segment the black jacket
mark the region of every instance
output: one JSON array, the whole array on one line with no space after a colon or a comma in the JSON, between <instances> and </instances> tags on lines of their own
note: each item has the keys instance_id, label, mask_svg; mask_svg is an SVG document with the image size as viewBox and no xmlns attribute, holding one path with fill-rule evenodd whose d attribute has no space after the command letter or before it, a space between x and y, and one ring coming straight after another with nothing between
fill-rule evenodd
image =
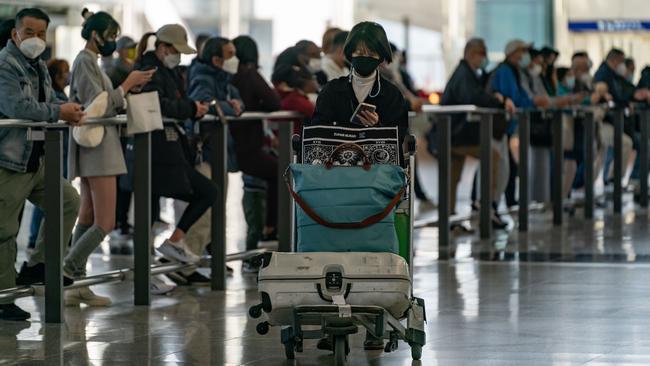
<instances>
[{"instance_id":1,"label":"black jacket","mask_svg":"<svg viewBox=\"0 0 650 366\"><path fill-rule=\"evenodd\" d=\"M349 77L345 76L328 82L319 94L316 104L314 115L307 125L336 125L344 127L358 128L360 126L349 122L359 103L357 100ZM379 116L379 126L388 127L397 126L399 131L400 151L408 128L408 115L409 105L397 87L389 81L380 76L380 82L376 81L369 95L364 102L376 106L376 112ZM379 83L381 87L377 96L371 97L379 90Z\"/></svg>"},{"instance_id":2,"label":"black jacket","mask_svg":"<svg viewBox=\"0 0 650 366\"><path fill-rule=\"evenodd\" d=\"M481 78L469 65L465 60L461 60L459 64L453 73L446 86L441 101L441 105L475 105L479 107L490 108L503 108L503 104L492 94L486 90L485 82L485 78ZM468 123L465 114L455 114L452 118L452 144L460 146L473 145L479 145L480 127L478 123ZM495 138L501 138L505 130L505 121L503 116L495 116L493 122L493 134Z\"/></svg>"},{"instance_id":3,"label":"black jacket","mask_svg":"<svg viewBox=\"0 0 650 366\"><path fill-rule=\"evenodd\" d=\"M175 125L166 125L163 130L151 132L152 185L152 191L154 195L168 197L191 194L192 191L186 171L193 168L190 162L191 154L187 138L183 129ZM186 97L183 81L178 68L170 69L164 66L155 55L153 50L144 54L142 58L136 64L134 69L141 70L157 67L151 81L143 88L142 92L158 91L163 118L171 118L181 121L193 118L196 113L195 102ZM127 163L131 174L133 163L133 149L127 147ZM133 146L132 139L128 144Z\"/></svg>"}]
</instances>

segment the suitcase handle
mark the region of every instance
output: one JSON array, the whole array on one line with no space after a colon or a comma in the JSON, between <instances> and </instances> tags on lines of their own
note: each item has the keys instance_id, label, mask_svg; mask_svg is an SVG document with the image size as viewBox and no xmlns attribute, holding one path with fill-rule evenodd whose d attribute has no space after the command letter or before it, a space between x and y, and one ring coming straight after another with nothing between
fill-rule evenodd
<instances>
[{"instance_id":1,"label":"suitcase handle","mask_svg":"<svg viewBox=\"0 0 650 366\"><path fill-rule=\"evenodd\" d=\"M331 298L327 299L325 294L323 294L322 289L321 283L317 283L316 286L317 291L320 298L324 301L328 302L332 302L331 296L328 296ZM346 289L343 295L344 299L348 299L347 298L351 290L352 284L347 282Z\"/></svg>"}]
</instances>

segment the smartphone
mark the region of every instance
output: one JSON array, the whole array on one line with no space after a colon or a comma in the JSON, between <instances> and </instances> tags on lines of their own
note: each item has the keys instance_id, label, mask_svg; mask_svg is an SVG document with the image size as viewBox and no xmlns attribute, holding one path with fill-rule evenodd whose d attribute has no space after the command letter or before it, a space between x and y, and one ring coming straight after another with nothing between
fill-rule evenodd
<instances>
[{"instance_id":1,"label":"smartphone","mask_svg":"<svg viewBox=\"0 0 650 366\"><path fill-rule=\"evenodd\" d=\"M376 106L371 104L365 103L360 103L355 110L350 120L350 122L354 124L363 125L360 119L359 118L359 113L363 111L366 111L373 112L376 110Z\"/></svg>"},{"instance_id":2,"label":"smartphone","mask_svg":"<svg viewBox=\"0 0 650 366\"><path fill-rule=\"evenodd\" d=\"M152 70L156 71L157 69L157 67L155 66L148 66L142 69L144 70L141 71L148 71Z\"/></svg>"}]
</instances>

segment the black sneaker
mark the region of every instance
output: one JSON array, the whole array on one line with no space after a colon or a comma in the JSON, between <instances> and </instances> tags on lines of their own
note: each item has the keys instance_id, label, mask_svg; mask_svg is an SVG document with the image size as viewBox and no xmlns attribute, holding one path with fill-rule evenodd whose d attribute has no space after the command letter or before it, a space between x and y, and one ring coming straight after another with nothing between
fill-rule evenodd
<instances>
[{"instance_id":1,"label":"black sneaker","mask_svg":"<svg viewBox=\"0 0 650 366\"><path fill-rule=\"evenodd\" d=\"M14 304L4 304L0 306L0 319L4 320L15 321L25 321L31 317L30 313L23 310Z\"/></svg>"},{"instance_id":2,"label":"black sneaker","mask_svg":"<svg viewBox=\"0 0 650 366\"><path fill-rule=\"evenodd\" d=\"M317 344L317 349L322 350L332 351L333 349L332 343L330 339L330 337L324 337L319 340Z\"/></svg>"},{"instance_id":3,"label":"black sneaker","mask_svg":"<svg viewBox=\"0 0 650 366\"><path fill-rule=\"evenodd\" d=\"M16 284L20 286L29 286L35 284L44 284L45 278L45 263L39 263L31 267L27 267L27 262L24 262L18 275L16 279ZM72 279L66 276L63 276L63 286L71 286L74 282Z\"/></svg>"},{"instance_id":4,"label":"black sneaker","mask_svg":"<svg viewBox=\"0 0 650 366\"><path fill-rule=\"evenodd\" d=\"M188 276L184 276L187 281L187 285L208 286L209 286L211 282L210 278L207 277L203 275L197 271L196 271L191 274Z\"/></svg>"}]
</instances>

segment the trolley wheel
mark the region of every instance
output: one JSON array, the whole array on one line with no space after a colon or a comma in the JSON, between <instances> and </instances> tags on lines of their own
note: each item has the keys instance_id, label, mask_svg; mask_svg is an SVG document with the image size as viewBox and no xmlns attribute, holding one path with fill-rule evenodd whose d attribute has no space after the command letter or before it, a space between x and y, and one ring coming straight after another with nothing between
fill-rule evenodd
<instances>
[{"instance_id":1,"label":"trolley wheel","mask_svg":"<svg viewBox=\"0 0 650 366\"><path fill-rule=\"evenodd\" d=\"M285 355L288 360L294 360L295 358L295 344L293 340L292 340L285 343L284 344Z\"/></svg>"},{"instance_id":2,"label":"trolley wheel","mask_svg":"<svg viewBox=\"0 0 650 366\"><path fill-rule=\"evenodd\" d=\"M347 357L346 352L347 344L345 335L339 335L335 337L334 351L335 363L336 366L345 366Z\"/></svg>"},{"instance_id":3,"label":"trolley wheel","mask_svg":"<svg viewBox=\"0 0 650 366\"><path fill-rule=\"evenodd\" d=\"M422 345L413 343L410 343L412 359L417 361L421 360L422 354Z\"/></svg>"},{"instance_id":4,"label":"trolley wheel","mask_svg":"<svg viewBox=\"0 0 650 366\"><path fill-rule=\"evenodd\" d=\"M264 335L268 333L270 328L270 327L269 323L265 321L258 324L257 323L256 329L257 333L261 335Z\"/></svg>"},{"instance_id":5,"label":"trolley wheel","mask_svg":"<svg viewBox=\"0 0 650 366\"><path fill-rule=\"evenodd\" d=\"M262 316L262 306L260 303L259 305L255 305L250 307L249 310L249 314L251 318L256 319Z\"/></svg>"}]
</instances>

